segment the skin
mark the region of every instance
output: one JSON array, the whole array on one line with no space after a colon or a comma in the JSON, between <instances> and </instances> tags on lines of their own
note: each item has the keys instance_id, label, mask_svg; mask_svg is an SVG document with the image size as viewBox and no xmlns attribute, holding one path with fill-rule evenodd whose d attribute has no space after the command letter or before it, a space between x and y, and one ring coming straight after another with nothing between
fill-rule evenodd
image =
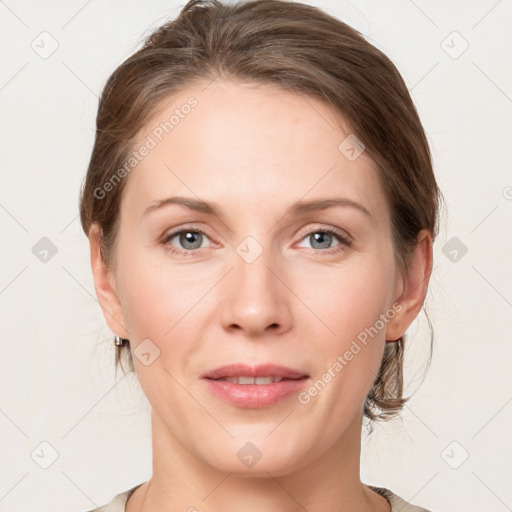
<instances>
[{"instance_id":1,"label":"skin","mask_svg":"<svg viewBox=\"0 0 512 512\"><path fill-rule=\"evenodd\" d=\"M123 194L114 268L106 268L99 252L99 227L93 224L89 236L95 288L108 325L115 334L130 339L132 354L143 339L150 339L161 353L148 367L133 355L139 382L152 407L153 476L128 499L127 512L193 510L204 512L233 510L326 511L390 511L389 502L360 482L360 443L363 402L377 375L386 340L397 340L421 310L432 266L432 240L428 231L421 231L407 271L403 276L396 267L391 238L389 208L372 161L365 151L351 162L337 148L351 130L337 127L333 112L323 103L269 86L234 83L218 79L208 86L192 85L164 103L138 136L136 147L192 95L199 103L131 172ZM402 308L307 405L299 402L295 394L269 407L254 409L235 407L212 395L199 376L205 371L233 362L282 364L308 374L312 382L320 378L360 333L398 302ZM177 195L217 204L223 217L199 212L174 204L143 216L144 211L153 201ZM285 212L294 202L344 197L367 208L369 215L352 206L335 207L293 215ZM264 250L254 262L248 264L235 250L249 234ZM243 465L236 454L248 441L257 446L263 456L251 469ZM198 250L192 251L186 239L168 236L180 229L205 231ZM322 245L311 235L331 226L352 241L348 246L334 236Z\"/></svg>"}]
</instances>

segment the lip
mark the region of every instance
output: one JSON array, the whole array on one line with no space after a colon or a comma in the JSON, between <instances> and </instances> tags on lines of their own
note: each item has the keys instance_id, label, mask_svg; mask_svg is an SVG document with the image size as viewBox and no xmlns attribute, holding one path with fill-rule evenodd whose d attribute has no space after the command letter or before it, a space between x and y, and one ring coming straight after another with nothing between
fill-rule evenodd
<instances>
[{"instance_id":1,"label":"lip","mask_svg":"<svg viewBox=\"0 0 512 512\"><path fill-rule=\"evenodd\" d=\"M244 376L257 377L273 376L291 379L298 379L309 376L304 373L284 366L273 364L248 365L243 363L238 363L236 364L231 364L216 368L203 374L200 378L217 379L228 377Z\"/></svg>"},{"instance_id":2,"label":"lip","mask_svg":"<svg viewBox=\"0 0 512 512\"><path fill-rule=\"evenodd\" d=\"M242 364L232 364L217 368L201 375L201 379L207 386L211 393L232 405L239 407L256 409L270 406L275 404L287 397L301 391L309 379L308 375L300 371L279 365L271 364L250 365ZM256 377L273 376L285 379L271 384L239 384L216 380L222 378L244 376Z\"/></svg>"}]
</instances>

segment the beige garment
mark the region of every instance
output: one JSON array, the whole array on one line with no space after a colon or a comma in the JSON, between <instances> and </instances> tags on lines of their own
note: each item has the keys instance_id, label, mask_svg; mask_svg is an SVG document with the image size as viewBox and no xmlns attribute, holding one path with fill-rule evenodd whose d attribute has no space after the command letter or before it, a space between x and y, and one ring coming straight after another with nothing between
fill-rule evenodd
<instances>
[{"instance_id":1,"label":"beige garment","mask_svg":"<svg viewBox=\"0 0 512 512\"><path fill-rule=\"evenodd\" d=\"M391 503L391 512L432 512L424 508L417 506L411 504L389 490L385 488L376 487L368 485L369 488L386 498ZM129 497L135 490L138 487L143 484L139 484L131 489L121 493L114 497L114 499L107 504L99 508L89 511L90 512L125 512L125 506Z\"/></svg>"}]
</instances>

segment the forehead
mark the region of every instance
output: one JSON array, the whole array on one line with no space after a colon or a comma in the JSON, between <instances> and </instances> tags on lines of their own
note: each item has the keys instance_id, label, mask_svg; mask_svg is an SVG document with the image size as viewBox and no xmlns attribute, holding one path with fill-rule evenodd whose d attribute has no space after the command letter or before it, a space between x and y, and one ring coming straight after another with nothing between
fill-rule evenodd
<instances>
[{"instance_id":1,"label":"forehead","mask_svg":"<svg viewBox=\"0 0 512 512\"><path fill-rule=\"evenodd\" d=\"M191 86L179 92L161 104L138 135L134 147L136 152L145 145L150 147L131 172L125 193L133 209L141 210L151 201L167 195L194 195L205 200L232 202L237 199L248 208L261 209L262 205L277 205L296 201L302 197L310 198L338 192L367 204L369 209L386 208L374 163L364 151L355 159L347 157L346 146L351 140L350 128L341 116L320 101L272 86L257 84L243 84L217 80L212 83Z\"/></svg>"}]
</instances>

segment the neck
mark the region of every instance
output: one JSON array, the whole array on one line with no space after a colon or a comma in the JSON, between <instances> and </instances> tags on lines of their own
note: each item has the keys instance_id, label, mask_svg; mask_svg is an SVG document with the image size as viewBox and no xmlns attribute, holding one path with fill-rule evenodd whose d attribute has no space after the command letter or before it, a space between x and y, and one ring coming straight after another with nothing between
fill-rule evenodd
<instances>
[{"instance_id":1,"label":"neck","mask_svg":"<svg viewBox=\"0 0 512 512\"><path fill-rule=\"evenodd\" d=\"M296 512L300 511L317 512L328 510L339 512L359 511L364 512L389 512L390 508L388 502L362 484L360 480L361 415L356 416L335 444L298 469L280 476L268 470L264 475L256 477L229 472L222 472L198 459L175 438L169 435L168 430L158 416L152 411L153 477L136 490L127 503L126 512L169 512L179 510L190 512L218 512L228 510L243 510L247 512L266 510L278 510L282 512Z\"/></svg>"}]
</instances>

